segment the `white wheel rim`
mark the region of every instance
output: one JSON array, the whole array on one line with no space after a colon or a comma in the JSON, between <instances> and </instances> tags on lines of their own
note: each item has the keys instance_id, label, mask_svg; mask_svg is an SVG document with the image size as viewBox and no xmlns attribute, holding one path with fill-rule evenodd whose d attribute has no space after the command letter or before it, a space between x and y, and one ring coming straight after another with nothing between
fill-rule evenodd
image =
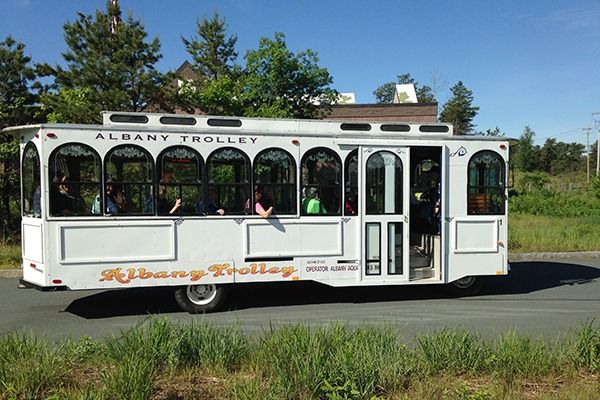
<instances>
[{"instance_id":1,"label":"white wheel rim","mask_svg":"<svg viewBox=\"0 0 600 400\"><path fill-rule=\"evenodd\" d=\"M188 286L186 291L188 299L193 303L197 305L207 305L213 301L217 294L217 290L216 285L212 284L208 285L192 285Z\"/></svg>"},{"instance_id":2,"label":"white wheel rim","mask_svg":"<svg viewBox=\"0 0 600 400\"><path fill-rule=\"evenodd\" d=\"M463 289L467 288L473 285L475 281L475 277L471 276L469 276L459 279L453 283L457 288Z\"/></svg>"}]
</instances>

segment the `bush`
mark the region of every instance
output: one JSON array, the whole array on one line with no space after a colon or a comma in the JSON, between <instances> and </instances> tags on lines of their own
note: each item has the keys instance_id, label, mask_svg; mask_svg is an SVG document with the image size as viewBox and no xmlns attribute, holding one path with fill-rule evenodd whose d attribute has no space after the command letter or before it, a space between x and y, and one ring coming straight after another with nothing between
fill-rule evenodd
<instances>
[{"instance_id":1,"label":"bush","mask_svg":"<svg viewBox=\"0 0 600 400\"><path fill-rule=\"evenodd\" d=\"M515 213L561 217L573 217L600 216L600 201L589 193L585 191L581 191L569 193L562 193L545 190L541 190L512 197L509 200L509 209L511 213Z\"/></svg>"}]
</instances>

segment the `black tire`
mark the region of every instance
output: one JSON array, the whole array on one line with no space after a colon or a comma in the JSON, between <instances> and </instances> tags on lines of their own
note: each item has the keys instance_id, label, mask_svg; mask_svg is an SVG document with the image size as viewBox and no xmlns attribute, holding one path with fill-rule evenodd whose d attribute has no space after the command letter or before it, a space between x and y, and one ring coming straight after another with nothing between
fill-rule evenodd
<instances>
[{"instance_id":1,"label":"black tire","mask_svg":"<svg viewBox=\"0 0 600 400\"><path fill-rule=\"evenodd\" d=\"M476 276L467 276L457 280L446 285L446 289L449 294L456 297L471 296L479 294L483 288L485 283L482 277Z\"/></svg>"},{"instance_id":2,"label":"black tire","mask_svg":"<svg viewBox=\"0 0 600 400\"><path fill-rule=\"evenodd\" d=\"M182 310L195 314L200 313L207 313L217 311L223 306L229 290L228 286L224 285L209 284L207 285L191 285L178 287L175 291L175 299Z\"/></svg>"}]
</instances>

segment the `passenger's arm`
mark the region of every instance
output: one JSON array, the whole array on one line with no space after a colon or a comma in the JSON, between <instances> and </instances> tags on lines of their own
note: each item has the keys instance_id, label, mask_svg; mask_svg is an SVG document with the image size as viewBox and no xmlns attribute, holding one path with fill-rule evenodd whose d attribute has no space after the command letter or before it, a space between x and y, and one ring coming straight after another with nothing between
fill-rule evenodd
<instances>
[{"instance_id":1,"label":"passenger's arm","mask_svg":"<svg viewBox=\"0 0 600 400\"><path fill-rule=\"evenodd\" d=\"M173 207L170 211L169 214L172 214L176 212L181 206L182 202L180 198L178 198L175 203Z\"/></svg>"}]
</instances>

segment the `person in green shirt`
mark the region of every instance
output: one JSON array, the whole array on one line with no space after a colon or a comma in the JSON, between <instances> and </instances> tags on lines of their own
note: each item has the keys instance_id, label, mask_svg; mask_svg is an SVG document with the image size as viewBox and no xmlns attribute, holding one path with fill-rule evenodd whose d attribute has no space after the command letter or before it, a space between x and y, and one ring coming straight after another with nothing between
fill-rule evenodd
<instances>
[{"instance_id":1,"label":"person in green shirt","mask_svg":"<svg viewBox=\"0 0 600 400\"><path fill-rule=\"evenodd\" d=\"M317 188L310 188L308 195L303 201L303 207L306 214L326 214L327 212L325 208L321 203L319 195L319 192Z\"/></svg>"}]
</instances>

